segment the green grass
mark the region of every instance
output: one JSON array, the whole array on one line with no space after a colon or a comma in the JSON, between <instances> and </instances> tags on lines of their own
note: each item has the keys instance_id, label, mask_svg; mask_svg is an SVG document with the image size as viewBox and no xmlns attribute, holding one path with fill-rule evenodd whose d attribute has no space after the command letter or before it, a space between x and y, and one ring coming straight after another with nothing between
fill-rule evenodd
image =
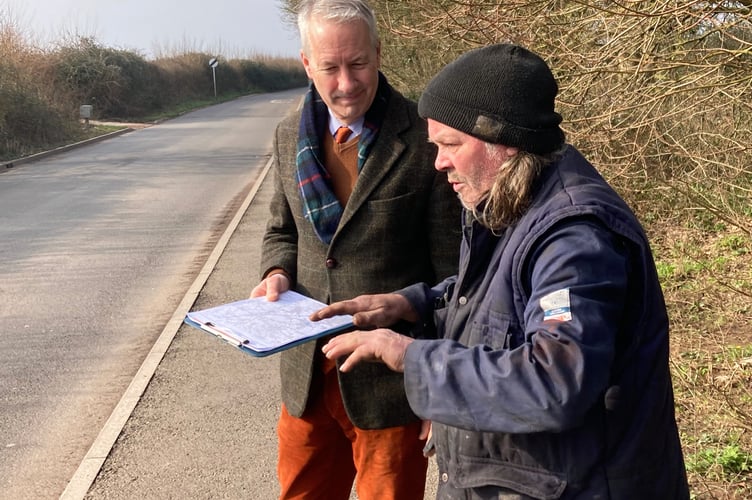
<instances>
[{"instance_id":1,"label":"green grass","mask_svg":"<svg viewBox=\"0 0 752 500\"><path fill-rule=\"evenodd\" d=\"M232 92L219 95L215 98L201 99L194 99L183 102L169 108L140 118L135 121L145 123L156 122L176 117L188 112L224 102L230 101L247 94L236 92Z\"/></svg>"}]
</instances>

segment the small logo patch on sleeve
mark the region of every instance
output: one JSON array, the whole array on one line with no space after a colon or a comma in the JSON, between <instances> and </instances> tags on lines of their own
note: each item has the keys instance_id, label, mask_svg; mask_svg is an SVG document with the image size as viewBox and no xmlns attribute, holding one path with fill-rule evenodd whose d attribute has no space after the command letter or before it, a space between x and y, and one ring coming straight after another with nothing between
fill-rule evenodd
<instances>
[{"instance_id":1,"label":"small logo patch on sleeve","mask_svg":"<svg viewBox=\"0 0 752 500\"><path fill-rule=\"evenodd\" d=\"M569 289L565 288L551 293L540 299L540 307L542 308L544 315L544 321L571 321L572 319L570 300Z\"/></svg>"}]
</instances>

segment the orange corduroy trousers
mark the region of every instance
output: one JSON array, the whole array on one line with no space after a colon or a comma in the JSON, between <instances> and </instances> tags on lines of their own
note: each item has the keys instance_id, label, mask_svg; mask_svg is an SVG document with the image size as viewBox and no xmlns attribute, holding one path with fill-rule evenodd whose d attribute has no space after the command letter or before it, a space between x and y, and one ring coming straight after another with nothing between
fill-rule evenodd
<instances>
[{"instance_id":1,"label":"orange corduroy trousers","mask_svg":"<svg viewBox=\"0 0 752 500\"><path fill-rule=\"evenodd\" d=\"M406 426L375 430L363 430L354 426L348 418L341 397L334 361L324 360L321 390L315 391L302 418L291 417L283 405L277 429L279 441L278 473L281 489L280 498L286 500L349 500L354 479L359 500L424 500L427 461L422 452L424 441L419 440L421 422L417 421Z\"/></svg>"}]
</instances>

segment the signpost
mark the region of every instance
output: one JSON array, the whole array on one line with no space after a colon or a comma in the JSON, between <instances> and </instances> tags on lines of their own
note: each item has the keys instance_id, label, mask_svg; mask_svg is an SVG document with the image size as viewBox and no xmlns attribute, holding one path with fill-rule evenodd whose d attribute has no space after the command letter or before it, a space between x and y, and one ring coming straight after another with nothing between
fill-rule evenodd
<instances>
[{"instance_id":1,"label":"signpost","mask_svg":"<svg viewBox=\"0 0 752 500\"><path fill-rule=\"evenodd\" d=\"M218 60L217 58L213 58L209 61L209 65L212 69L213 78L214 90L214 96L216 99L217 95L216 78L216 74L215 70L218 65Z\"/></svg>"}]
</instances>

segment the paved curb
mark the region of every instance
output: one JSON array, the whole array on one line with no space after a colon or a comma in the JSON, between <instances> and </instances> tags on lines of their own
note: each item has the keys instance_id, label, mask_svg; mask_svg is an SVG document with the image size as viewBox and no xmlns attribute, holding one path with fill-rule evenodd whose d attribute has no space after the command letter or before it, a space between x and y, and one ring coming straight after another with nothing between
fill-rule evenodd
<instances>
[{"instance_id":1,"label":"paved curb","mask_svg":"<svg viewBox=\"0 0 752 500\"><path fill-rule=\"evenodd\" d=\"M0 173L7 171L17 166L35 161L82 146L98 142L136 130L130 127L99 136L56 148L13 160L4 163L0 163Z\"/></svg>"},{"instance_id":2,"label":"paved curb","mask_svg":"<svg viewBox=\"0 0 752 500\"><path fill-rule=\"evenodd\" d=\"M258 192L272 165L271 158L265 166L204 265L165 327L120 400L61 495L60 500L80 500L84 499L128 420L145 391L162 359L183 323L183 319L193 305L246 211Z\"/></svg>"}]
</instances>

